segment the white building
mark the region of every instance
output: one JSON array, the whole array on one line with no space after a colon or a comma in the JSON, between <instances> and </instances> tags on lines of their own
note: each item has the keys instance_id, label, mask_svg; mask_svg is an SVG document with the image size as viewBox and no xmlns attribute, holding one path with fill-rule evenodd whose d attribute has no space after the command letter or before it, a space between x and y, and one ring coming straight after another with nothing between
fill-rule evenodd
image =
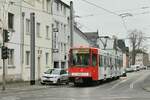
<instances>
[{"instance_id":1,"label":"white building","mask_svg":"<svg viewBox=\"0 0 150 100\"><path fill-rule=\"evenodd\" d=\"M41 74L48 68L52 67L52 58L51 60L52 52L52 14L51 10L52 1L50 0L7 0L7 2L2 2L6 0L1 0L0 3L0 32L2 35L2 29L4 28L9 30L10 32L10 36L11 38L9 43L7 43L7 44L10 49L10 57L7 63L6 73L7 75L7 80L22 80L29 81L30 79L30 30L30 20L30 15L31 13L35 13L35 47L35 74L36 80L40 78ZM0 78L1 80L2 70L2 60L0 60ZM2 37L0 37L1 41L2 43ZM2 6L4 5L5 7Z\"/></svg>"},{"instance_id":2,"label":"white building","mask_svg":"<svg viewBox=\"0 0 150 100\"><path fill-rule=\"evenodd\" d=\"M52 58L51 60L52 52L52 16L51 7L52 3L51 0L23 0L22 3L22 23L22 31L23 29L22 38L24 40L20 41L23 43L22 50L22 70L22 79L25 80L29 80L30 78L30 33L30 15L33 11L35 14L35 52L35 76L36 80L40 78L42 74L46 69L51 67L52 65Z\"/></svg>"},{"instance_id":3,"label":"white building","mask_svg":"<svg viewBox=\"0 0 150 100\"><path fill-rule=\"evenodd\" d=\"M53 0L52 8L53 20L53 67L56 68L67 68L68 66L68 53L70 46L70 6L66 4L60 0Z\"/></svg>"},{"instance_id":4,"label":"white building","mask_svg":"<svg viewBox=\"0 0 150 100\"><path fill-rule=\"evenodd\" d=\"M78 28L75 26L74 25L73 39L73 47L80 47L80 46L84 47L88 47L92 46L90 39L89 41L86 35Z\"/></svg>"},{"instance_id":5,"label":"white building","mask_svg":"<svg viewBox=\"0 0 150 100\"><path fill-rule=\"evenodd\" d=\"M10 39L9 43L6 43L6 44L10 50L9 51L9 59L6 60L6 76L7 80L17 80L21 79L21 66L20 68L21 62L20 56L21 54L20 49L20 45L21 37L20 39L21 27L20 29L21 23L21 10L19 6L16 5L20 5L20 0L15 0L11 2L9 1L11 0L0 0L0 35L0 44L2 44L2 37L3 29L7 29L9 32ZM0 59L0 81L2 80L3 66L2 59ZM1 52L0 50L0 54L1 56Z\"/></svg>"},{"instance_id":6,"label":"white building","mask_svg":"<svg viewBox=\"0 0 150 100\"><path fill-rule=\"evenodd\" d=\"M143 67L148 65L149 63L149 59L148 54L143 52L144 53L137 53L136 56L135 61L135 65L140 65L140 67Z\"/></svg>"}]
</instances>

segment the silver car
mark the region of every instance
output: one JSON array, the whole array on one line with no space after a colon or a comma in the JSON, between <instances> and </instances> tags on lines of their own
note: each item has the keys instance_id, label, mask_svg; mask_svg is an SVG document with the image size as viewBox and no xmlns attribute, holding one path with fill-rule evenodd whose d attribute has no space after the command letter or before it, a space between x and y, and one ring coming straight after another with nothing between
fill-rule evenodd
<instances>
[{"instance_id":1,"label":"silver car","mask_svg":"<svg viewBox=\"0 0 150 100\"><path fill-rule=\"evenodd\" d=\"M62 69L49 69L45 72L44 73L41 78L41 83L42 85L47 84L57 84L66 83L67 85L68 81L68 74L66 70Z\"/></svg>"}]
</instances>

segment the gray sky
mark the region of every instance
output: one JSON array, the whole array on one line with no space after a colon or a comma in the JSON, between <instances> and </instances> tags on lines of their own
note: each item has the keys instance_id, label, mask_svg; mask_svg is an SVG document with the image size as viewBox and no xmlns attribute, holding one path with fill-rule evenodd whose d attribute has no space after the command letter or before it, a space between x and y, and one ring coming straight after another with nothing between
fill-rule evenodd
<instances>
[{"instance_id":1,"label":"gray sky","mask_svg":"<svg viewBox=\"0 0 150 100\"><path fill-rule=\"evenodd\" d=\"M110 35L108 36L116 35L120 38L126 38L127 36L127 30L136 29L140 30L150 36L150 0L86 0L99 6L109 10L118 14L118 15L124 13L130 13L134 16L130 17L130 16L124 18L125 23L125 27L123 24L123 22L119 16L109 13L97 7L91 5L85 2L83 1L85 0L73 0L74 3L75 15L82 16L82 18L77 18L75 19L79 24L81 27L82 31L95 31L99 30L101 36L102 35ZM64 0L63 1L67 2L70 0ZM92 16L87 16L89 15L94 15ZM126 30L125 28L126 25ZM143 9L144 8L146 9Z\"/></svg>"}]
</instances>

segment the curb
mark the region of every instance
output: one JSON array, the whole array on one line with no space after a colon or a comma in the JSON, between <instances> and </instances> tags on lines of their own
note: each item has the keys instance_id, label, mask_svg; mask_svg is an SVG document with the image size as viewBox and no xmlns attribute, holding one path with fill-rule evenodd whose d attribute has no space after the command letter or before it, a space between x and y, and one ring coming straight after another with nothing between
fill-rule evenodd
<instances>
[{"instance_id":1,"label":"curb","mask_svg":"<svg viewBox=\"0 0 150 100\"><path fill-rule=\"evenodd\" d=\"M22 87L11 88L7 89L7 87L5 91L0 90L1 95L2 94L11 93L23 92L28 91L34 91L38 90L47 89L51 87L52 86L29 86L25 87L22 88Z\"/></svg>"},{"instance_id":2,"label":"curb","mask_svg":"<svg viewBox=\"0 0 150 100\"><path fill-rule=\"evenodd\" d=\"M150 92L150 87L143 87L143 90L147 91L145 92Z\"/></svg>"}]
</instances>

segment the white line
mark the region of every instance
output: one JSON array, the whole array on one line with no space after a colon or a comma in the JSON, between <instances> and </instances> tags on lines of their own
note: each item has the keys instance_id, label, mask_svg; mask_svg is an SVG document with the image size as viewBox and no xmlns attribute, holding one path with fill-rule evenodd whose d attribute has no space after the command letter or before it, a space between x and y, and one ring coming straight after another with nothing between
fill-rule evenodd
<instances>
[{"instance_id":1,"label":"white line","mask_svg":"<svg viewBox=\"0 0 150 100\"><path fill-rule=\"evenodd\" d=\"M130 86L131 89L133 89L133 83L131 83Z\"/></svg>"},{"instance_id":2,"label":"white line","mask_svg":"<svg viewBox=\"0 0 150 100\"><path fill-rule=\"evenodd\" d=\"M110 90L115 88L121 84L122 83L128 80L123 80L118 83L114 85L110 88Z\"/></svg>"},{"instance_id":3,"label":"white line","mask_svg":"<svg viewBox=\"0 0 150 100\"><path fill-rule=\"evenodd\" d=\"M139 82L144 80L149 74L150 76L149 72L148 74L146 74L143 76L142 76L130 84L130 88L133 89L135 84Z\"/></svg>"}]
</instances>

